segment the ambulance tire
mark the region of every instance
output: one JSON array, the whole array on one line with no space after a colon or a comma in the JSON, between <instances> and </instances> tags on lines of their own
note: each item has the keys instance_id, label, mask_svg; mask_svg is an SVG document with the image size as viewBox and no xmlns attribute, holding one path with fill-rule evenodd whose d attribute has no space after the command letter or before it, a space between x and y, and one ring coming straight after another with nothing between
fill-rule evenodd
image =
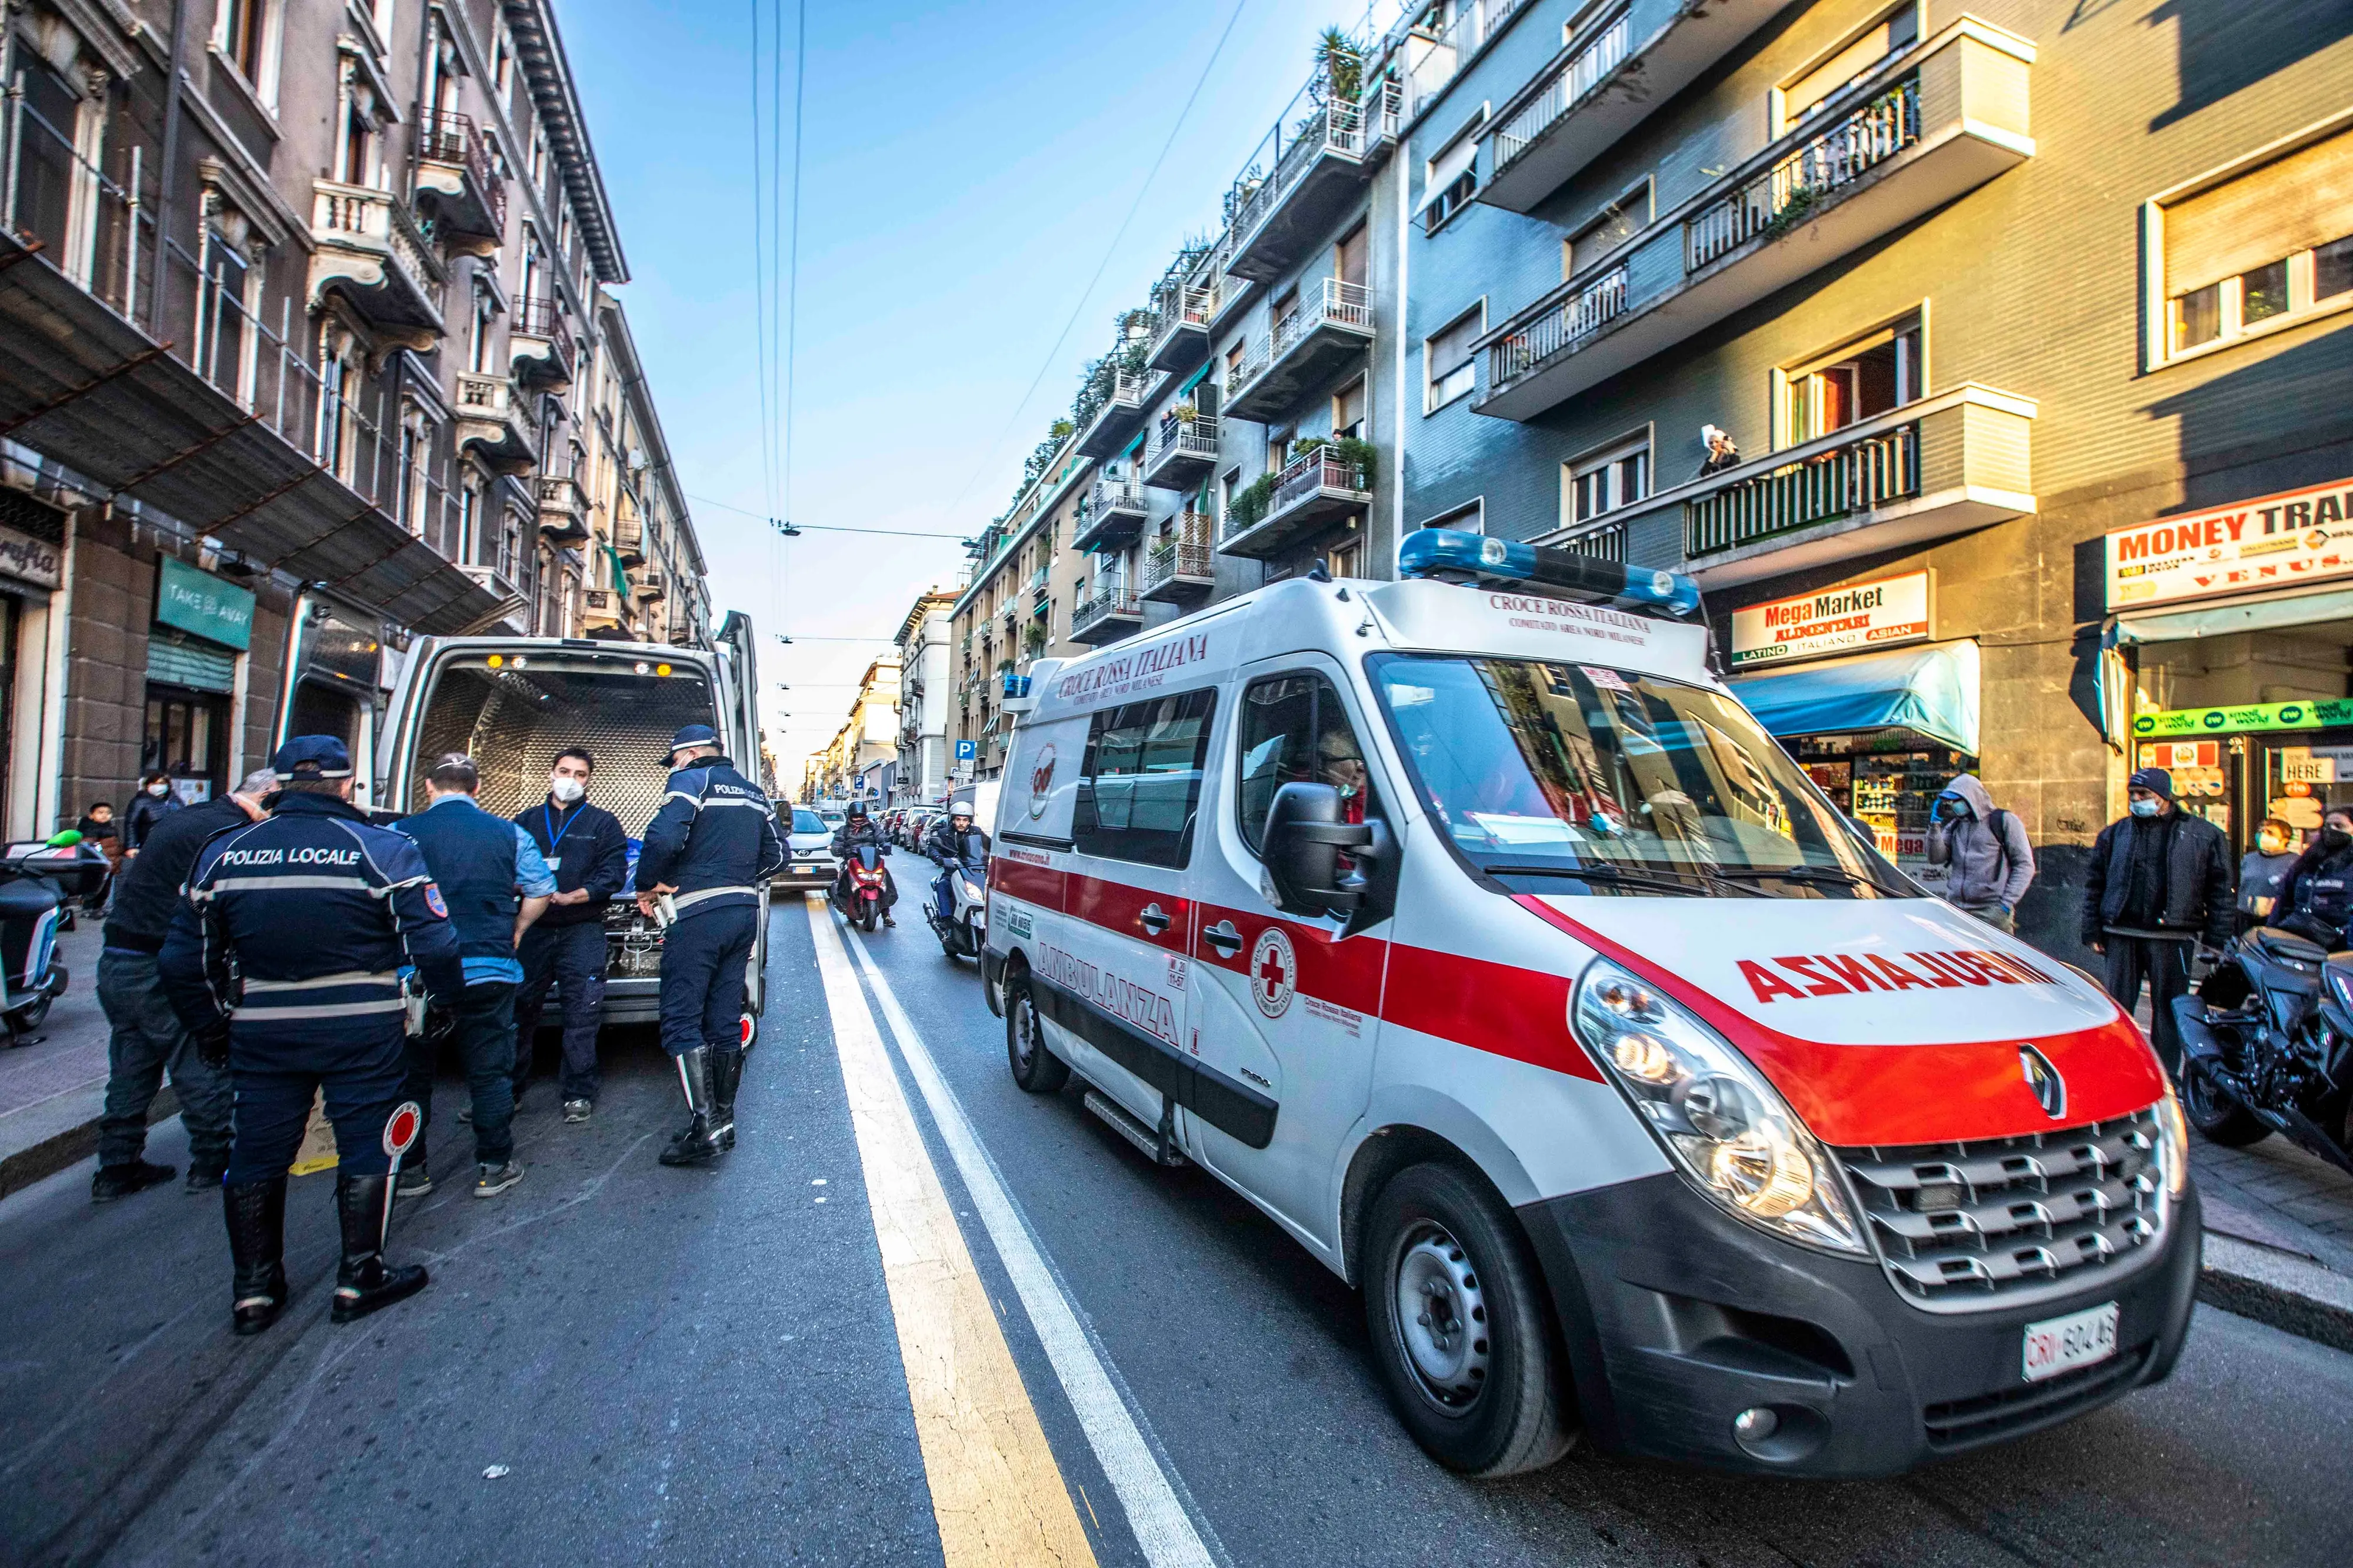
<instances>
[{"instance_id":1,"label":"ambulance tire","mask_svg":"<svg viewBox=\"0 0 2353 1568\"><path fill-rule=\"evenodd\" d=\"M1016 970L1006 981L1007 1004L1006 1012L1008 1062L1016 1086L1031 1094L1051 1095L1059 1092L1069 1079L1070 1067L1050 1051L1043 1036L1041 1020L1025 971Z\"/></svg>"},{"instance_id":2,"label":"ambulance tire","mask_svg":"<svg viewBox=\"0 0 2353 1568\"><path fill-rule=\"evenodd\" d=\"M1477 1178L1448 1164L1422 1163L1400 1171L1375 1198L1366 1226L1366 1310L1375 1353L1396 1414L1422 1447L1446 1468L1474 1477L1497 1478L1542 1468L1566 1454L1576 1435L1538 1266L1507 1207Z\"/></svg>"}]
</instances>

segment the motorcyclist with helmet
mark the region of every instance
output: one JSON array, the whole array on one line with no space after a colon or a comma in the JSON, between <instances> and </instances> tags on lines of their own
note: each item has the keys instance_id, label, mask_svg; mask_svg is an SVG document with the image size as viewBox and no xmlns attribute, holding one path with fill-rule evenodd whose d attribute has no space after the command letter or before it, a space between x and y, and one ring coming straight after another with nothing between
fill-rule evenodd
<instances>
[{"instance_id":1,"label":"motorcyclist with helmet","mask_svg":"<svg viewBox=\"0 0 2353 1568\"><path fill-rule=\"evenodd\" d=\"M850 868L856 851L862 847L878 849L878 863L889 853L890 842L886 832L871 818L863 804L851 804L843 826L834 835L830 848L840 868L836 887L836 897L846 901L851 893ZM890 912L899 896L887 864L881 866L884 880L881 914L885 926L895 926L895 920Z\"/></svg>"},{"instance_id":2,"label":"motorcyclist with helmet","mask_svg":"<svg viewBox=\"0 0 2353 1568\"><path fill-rule=\"evenodd\" d=\"M960 798L953 804L947 816L935 821L926 832L921 851L942 868L933 886L935 906L942 921L954 921L955 912L952 880L965 861L967 837L976 830L971 801ZM981 852L985 858L988 849L988 838L985 832L981 834Z\"/></svg>"}]
</instances>

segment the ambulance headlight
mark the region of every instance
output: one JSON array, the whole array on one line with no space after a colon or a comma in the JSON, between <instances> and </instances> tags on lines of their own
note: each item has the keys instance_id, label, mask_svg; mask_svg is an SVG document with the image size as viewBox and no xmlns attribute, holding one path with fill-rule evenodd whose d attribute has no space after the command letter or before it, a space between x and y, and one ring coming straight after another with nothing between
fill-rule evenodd
<instances>
[{"instance_id":1,"label":"ambulance headlight","mask_svg":"<svg viewBox=\"0 0 2353 1568\"><path fill-rule=\"evenodd\" d=\"M1680 1166L1707 1194L1742 1218L1790 1239L1857 1255L1865 1251L1840 1177L1831 1158L1760 1073L1728 1042L1693 1014L1614 963L1597 959L1576 988L1571 1016L1577 1037L1607 1068Z\"/></svg>"}]
</instances>

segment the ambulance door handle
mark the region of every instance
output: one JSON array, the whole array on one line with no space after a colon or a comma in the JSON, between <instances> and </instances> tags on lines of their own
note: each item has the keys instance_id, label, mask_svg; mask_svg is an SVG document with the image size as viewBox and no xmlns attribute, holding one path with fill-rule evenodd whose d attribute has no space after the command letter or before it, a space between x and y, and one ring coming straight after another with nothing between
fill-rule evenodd
<instances>
[{"instance_id":1,"label":"ambulance door handle","mask_svg":"<svg viewBox=\"0 0 2353 1568\"><path fill-rule=\"evenodd\" d=\"M1171 917L1155 903L1145 906L1137 918L1137 922L1152 936L1156 938L1167 929L1171 922Z\"/></svg>"},{"instance_id":2,"label":"ambulance door handle","mask_svg":"<svg viewBox=\"0 0 2353 1568\"><path fill-rule=\"evenodd\" d=\"M1242 936L1230 920L1223 920L1205 929L1202 933L1204 941L1224 958L1231 959L1239 953L1242 945Z\"/></svg>"}]
</instances>

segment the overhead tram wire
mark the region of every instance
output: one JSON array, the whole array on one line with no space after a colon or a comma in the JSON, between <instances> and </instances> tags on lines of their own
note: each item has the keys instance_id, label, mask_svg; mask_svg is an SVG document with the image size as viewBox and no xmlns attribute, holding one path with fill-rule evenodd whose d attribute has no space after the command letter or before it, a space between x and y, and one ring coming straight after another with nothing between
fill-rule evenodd
<instances>
[{"instance_id":1,"label":"overhead tram wire","mask_svg":"<svg viewBox=\"0 0 2353 1568\"><path fill-rule=\"evenodd\" d=\"M1238 0L1125 216L1112 238L1090 282L1075 301L1071 314L1048 353L1029 388L1013 406L1004 425L984 450L982 457L947 509L953 513L963 502L1028 406L1076 325L1171 151L1249 0Z\"/></svg>"}]
</instances>

